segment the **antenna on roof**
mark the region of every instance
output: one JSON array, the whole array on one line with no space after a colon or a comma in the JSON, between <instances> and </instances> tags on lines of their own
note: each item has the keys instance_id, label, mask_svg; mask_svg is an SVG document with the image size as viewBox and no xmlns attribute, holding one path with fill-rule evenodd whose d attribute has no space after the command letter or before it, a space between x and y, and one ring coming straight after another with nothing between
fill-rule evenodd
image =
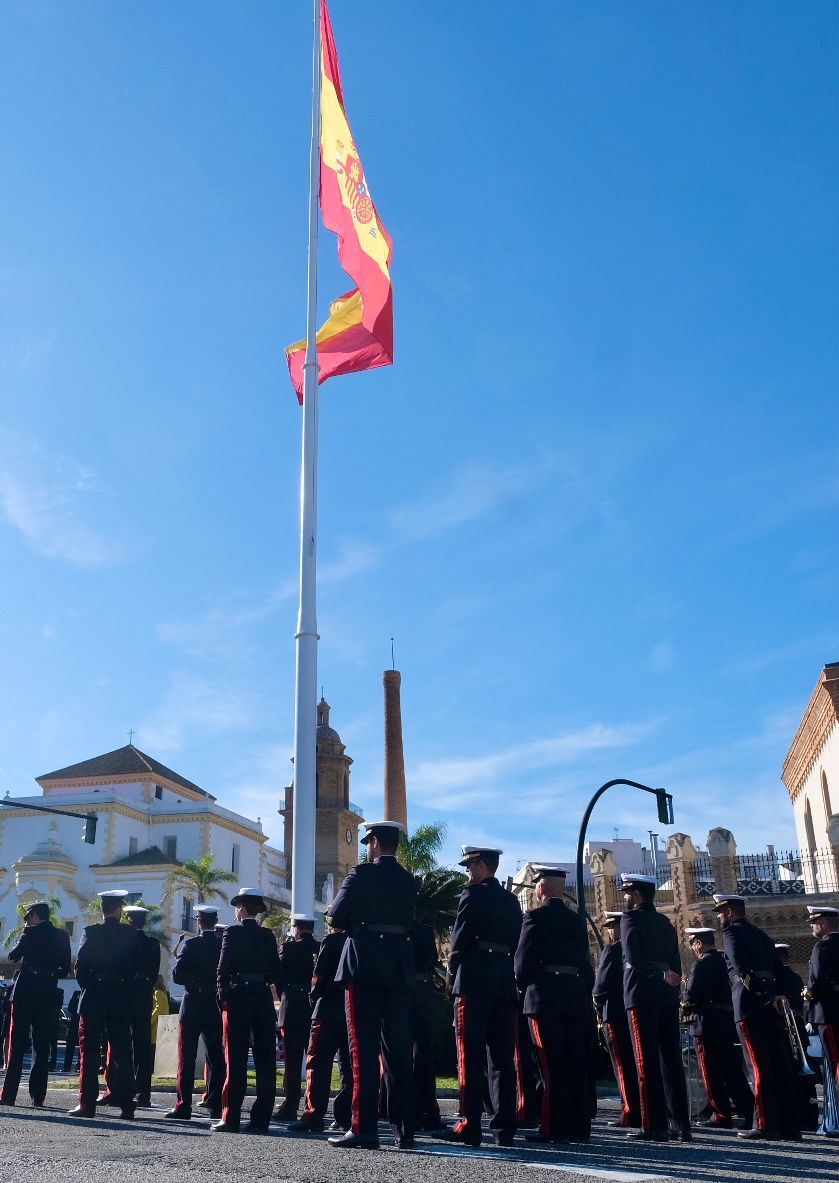
<instances>
[{"instance_id":1,"label":"antenna on roof","mask_svg":"<svg viewBox=\"0 0 839 1183\"><path fill-rule=\"evenodd\" d=\"M133 746L133 740L134 730L133 728L129 730L129 746Z\"/></svg>"},{"instance_id":2,"label":"antenna on roof","mask_svg":"<svg viewBox=\"0 0 839 1183\"><path fill-rule=\"evenodd\" d=\"M394 642L394 638L392 637L390 638L391 644L391 651L392 665L392 669L395 670Z\"/></svg>"}]
</instances>

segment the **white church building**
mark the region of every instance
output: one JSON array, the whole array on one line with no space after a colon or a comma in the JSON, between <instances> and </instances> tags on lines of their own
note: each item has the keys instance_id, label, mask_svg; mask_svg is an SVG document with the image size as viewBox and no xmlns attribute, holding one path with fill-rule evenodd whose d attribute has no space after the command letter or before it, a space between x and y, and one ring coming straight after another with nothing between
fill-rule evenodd
<instances>
[{"instance_id":1,"label":"white church building","mask_svg":"<svg viewBox=\"0 0 839 1183\"><path fill-rule=\"evenodd\" d=\"M60 900L60 916L70 933L74 956L85 925L92 922L87 907L99 891L120 887L130 892L129 903L138 899L164 907L164 926L172 948L180 932L194 930L191 909L194 900L181 890L164 901L166 879L178 863L212 853L219 868L233 873L238 883L259 887L275 906L285 908L289 904L284 853L269 846L260 823L221 807L213 795L130 745L35 778L42 792L35 796L6 798L0 809L0 942L20 923L16 905L52 896ZM37 812L32 805L79 814L94 813L98 816L95 844L85 843L85 823L81 818ZM218 898L221 923L234 921L233 909ZM3 969L3 951L0 946L0 977Z\"/></svg>"}]
</instances>

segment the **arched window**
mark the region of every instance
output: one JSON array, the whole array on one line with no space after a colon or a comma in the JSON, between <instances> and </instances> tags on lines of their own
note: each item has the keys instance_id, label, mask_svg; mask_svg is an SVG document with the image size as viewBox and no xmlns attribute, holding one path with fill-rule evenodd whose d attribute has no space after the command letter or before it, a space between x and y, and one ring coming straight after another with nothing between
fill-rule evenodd
<instances>
[{"instance_id":1,"label":"arched window","mask_svg":"<svg viewBox=\"0 0 839 1183\"><path fill-rule=\"evenodd\" d=\"M804 820L806 840L808 849L808 853L813 853L816 846L812 815L809 799L805 798Z\"/></svg>"},{"instance_id":2,"label":"arched window","mask_svg":"<svg viewBox=\"0 0 839 1183\"><path fill-rule=\"evenodd\" d=\"M826 773L822 769L821 774L821 788L827 824L829 824L833 812L832 809Z\"/></svg>"}]
</instances>

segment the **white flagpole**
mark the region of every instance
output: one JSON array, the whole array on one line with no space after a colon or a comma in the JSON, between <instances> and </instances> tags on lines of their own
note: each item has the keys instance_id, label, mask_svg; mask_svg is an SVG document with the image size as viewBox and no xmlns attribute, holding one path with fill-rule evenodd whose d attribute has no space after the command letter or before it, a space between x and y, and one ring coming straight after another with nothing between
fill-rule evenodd
<instances>
[{"instance_id":1,"label":"white flagpole","mask_svg":"<svg viewBox=\"0 0 839 1183\"><path fill-rule=\"evenodd\" d=\"M321 41L320 0L313 0L314 17L312 127L310 154L307 311L307 342L304 366L304 392L302 438L300 566L299 575L299 611L296 635L296 660L291 910L295 913L314 914L315 886L317 644L316 591L318 382L319 370L316 341L317 325L317 254L319 219L321 91Z\"/></svg>"}]
</instances>

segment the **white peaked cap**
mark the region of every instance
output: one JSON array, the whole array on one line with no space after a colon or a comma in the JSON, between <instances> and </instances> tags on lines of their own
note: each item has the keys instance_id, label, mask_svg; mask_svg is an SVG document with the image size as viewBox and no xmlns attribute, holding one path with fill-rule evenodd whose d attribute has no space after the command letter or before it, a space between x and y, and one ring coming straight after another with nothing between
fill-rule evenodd
<instances>
[{"instance_id":1,"label":"white peaked cap","mask_svg":"<svg viewBox=\"0 0 839 1183\"><path fill-rule=\"evenodd\" d=\"M648 884L653 886L657 886L657 881L655 875L628 873L621 873L622 886L632 885L638 883Z\"/></svg>"},{"instance_id":2,"label":"white peaked cap","mask_svg":"<svg viewBox=\"0 0 839 1183\"><path fill-rule=\"evenodd\" d=\"M107 889L96 893L102 899L125 899L129 893L127 889Z\"/></svg>"}]
</instances>

